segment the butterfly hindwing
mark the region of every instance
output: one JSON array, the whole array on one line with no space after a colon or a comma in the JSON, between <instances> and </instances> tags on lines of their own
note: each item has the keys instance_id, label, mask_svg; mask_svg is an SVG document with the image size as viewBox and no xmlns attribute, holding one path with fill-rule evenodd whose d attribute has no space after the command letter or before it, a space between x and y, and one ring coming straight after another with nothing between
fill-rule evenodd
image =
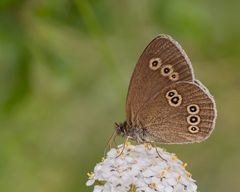
<instances>
[{"instance_id":1,"label":"butterfly hindwing","mask_svg":"<svg viewBox=\"0 0 240 192\"><path fill-rule=\"evenodd\" d=\"M150 99L144 105L141 109L136 118L136 121L141 123L142 126L146 128L153 141L160 143L186 143L199 142L206 139L210 134L214 127L216 116L216 112L214 99L205 87L204 89L196 83L186 82L178 82L165 88Z\"/></svg>"}]
</instances>

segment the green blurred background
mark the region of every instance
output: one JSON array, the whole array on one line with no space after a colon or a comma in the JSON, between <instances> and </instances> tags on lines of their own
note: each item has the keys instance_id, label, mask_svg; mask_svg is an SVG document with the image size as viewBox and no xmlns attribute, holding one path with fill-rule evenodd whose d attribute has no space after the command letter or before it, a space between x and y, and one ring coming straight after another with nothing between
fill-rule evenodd
<instances>
[{"instance_id":1,"label":"green blurred background","mask_svg":"<svg viewBox=\"0 0 240 192\"><path fill-rule=\"evenodd\" d=\"M147 44L159 33L170 34L182 44L192 61L195 71L196 77L204 83L215 97L218 109L218 117L215 131L207 141L199 144L163 146L170 152L174 152L184 161L189 163L188 169L196 180L200 191L222 192L231 191L239 191L240 171L240 124L239 117L240 101L240 54L240 1L234 0L225 1L221 0L204 1L176 0L123 0L119 1L97 0L86 1L82 0L0 0L0 192L76 192L89 191L93 189L85 187L86 175L102 157L106 142L113 130L113 122L124 120L124 103L131 74L138 58ZM117 139L120 144L123 139Z\"/></svg>"}]
</instances>

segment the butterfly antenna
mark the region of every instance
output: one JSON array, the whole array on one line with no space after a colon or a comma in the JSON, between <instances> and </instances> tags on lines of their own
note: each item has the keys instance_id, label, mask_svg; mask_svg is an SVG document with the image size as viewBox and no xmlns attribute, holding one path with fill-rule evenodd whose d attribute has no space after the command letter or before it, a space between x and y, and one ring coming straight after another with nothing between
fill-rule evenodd
<instances>
[{"instance_id":1,"label":"butterfly antenna","mask_svg":"<svg viewBox=\"0 0 240 192\"><path fill-rule=\"evenodd\" d=\"M108 141L105 147L104 154L104 159L106 156L107 150L110 149L111 149L112 145L112 141L114 140L115 141L116 134L116 130L115 130L108 140Z\"/></svg>"}]
</instances>

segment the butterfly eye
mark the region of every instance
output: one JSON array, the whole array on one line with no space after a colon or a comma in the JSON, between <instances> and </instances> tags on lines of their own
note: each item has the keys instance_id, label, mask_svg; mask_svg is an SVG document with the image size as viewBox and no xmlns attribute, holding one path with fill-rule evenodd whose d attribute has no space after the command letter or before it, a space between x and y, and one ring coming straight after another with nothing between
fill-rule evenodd
<instances>
[{"instance_id":1,"label":"butterfly eye","mask_svg":"<svg viewBox=\"0 0 240 192\"><path fill-rule=\"evenodd\" d=\"M149 61L149 65L150 69L155 70L157 70L159 67L160 69L160 67L162 63L160 58L154 58Z\"/></svg>"},{"instance_id":2,"label":"butterfly eye","mask_svg":"<svg viewBox=\"0 0 240 192\"><path fill-rule=\"evenodd\" d=\"M166 93L166 97L169 99L176 95L177 95L177 91L175 90L171 90Z\"/></svg>"},{"instance_id":3,"label":"butterfly eye","mask_svg":"<svg viewBox=\"0 0 240 192\"><path fill-rule=\"evenodd\" d=\"M188 129L190 133L198 133L200 129L198 128L200 127L194 126L189 126Z\"/></svg>"},{"instance_id":4,"label":"butterfly eye","mask_svg":"<svg viewBox=\"0 0 240 192\"><path fill-rule=\"evenodd\" d=\"M200 123L200 117L197 115L189 115L187 118L187 122L191 125L196 125Z\"/></svg>"},{"instance_id":5,"label":"butterfly eye","mask_svg":"<svg viewBox=\"0 0 240 192\"><path fill-rule=\"evenodd\" d=\"M179 74L176 72L174 72L170 74L169 79L173 81L177 81L179 78Z\"/></svg>"},{"instance_id":6,"label":"butterfly eye","mask_svg":"<svg viewBox=\"0 0 240 192\"><path fill-rule=\"evenodd\" d=\"M176 107L180 105L182 101L182 97L179 95L177 95L175 96L170 99L169 100L169 104L172 106Z\"/></svg>"},{"instance_id":7,"label":"butterfly eye","mask_svg":"<svg viewBox=\"0 0 240 192\"><path fill-rule=\"evenodd\" d=\"M161 74L164 76L169 76L173 71L173 69L171 65L165 65L161 70Z\"/></svg>"},{"instance_id":8,"label":"butterfly eye","mask_svg":"<svg viewBox=\"0 0 240 192\"><path fill-rule=\"evenodd\" d=\"M200 110L198 105L194 104L190 105L187 107L187 109L188 113L191 114L198 114Z\"/></svg>"}]
</instances>

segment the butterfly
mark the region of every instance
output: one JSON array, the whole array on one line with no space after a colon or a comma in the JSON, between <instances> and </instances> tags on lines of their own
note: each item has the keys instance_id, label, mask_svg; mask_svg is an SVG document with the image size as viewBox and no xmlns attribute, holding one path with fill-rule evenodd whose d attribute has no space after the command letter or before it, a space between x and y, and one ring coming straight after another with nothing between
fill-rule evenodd
<instances>
[{"instance_id":1,"label":"butterfly","mask_svg":"<svg viewBox=\"0 0 240 192\"><path fill-rule=\"evenodd\" d=\"M178 144L200 142L208 138L212 132L214 128L217 114L215 101L213 97L205 86L200 81L195 78L191 62L183 49L178 42L168 35L159 35L150 42L143 52L138 61L135 68L129 85L126 103L126 120L122 123L115 123L115 130L118 135L126 136L140 143L149 142L153 142L165 144Z\"/></svg>"}]
</instances>

